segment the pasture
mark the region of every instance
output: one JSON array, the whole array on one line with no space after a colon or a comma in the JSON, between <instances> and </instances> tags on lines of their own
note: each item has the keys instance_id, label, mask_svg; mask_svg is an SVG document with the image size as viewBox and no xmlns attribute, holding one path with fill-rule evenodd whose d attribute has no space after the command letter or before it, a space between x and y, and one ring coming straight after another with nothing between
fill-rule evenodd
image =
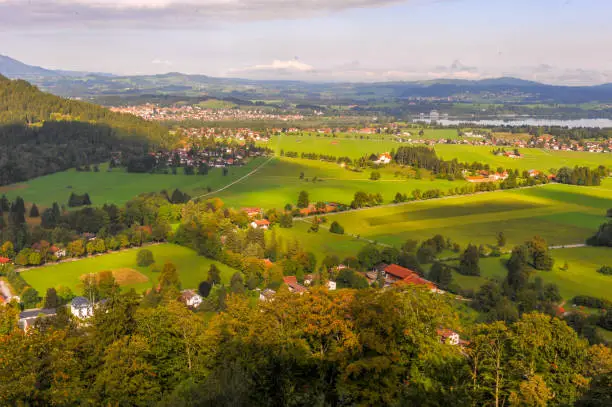
<instances>
[{"instance_id":1,"label":"pasture","mask_svg":"<svg viewBox=\"0 0 612 407\"><path fill-rule=\"evenodd\" d=\"M395 206L374 208L344 213L329 215L330 222L335 220L345 227L346 232L396 246L408 239L423 240L437 234L442 234L463 245L471 242L477 244L494 244L496 233L505 232L509 246L521 243L535 235L540 235L551 245L583 243L605 220L605 210L612 206L612 201L609 189L552 184L534 188L486 193L469 196L453 197L436 200L413 202Z\"/></svg>"},{"instance_id":2,"label":"pasture","mask_svg":"<svg viewBox=\"0 0 612 407\"><path fill-rule=\"evenodd\" d=\"M353 200L355 192L362 191L373 194L380 193L386 203L390 203L398 192L409 194L416 189L426 190L433 189L446 190L464 185L465 181L451 181L427 178L419 179L409 179L403 174L394 174L399 168L380 168L381 179L376 181L369 180L372 170L368 169L362 172L356 172L345 169L336 164L312 160L279 157L267 164L249 178L215 195L220 198L230 207L258 206L265 208L282 208L288 203L295 205L300 191L308 191L311 202L322 201L333 201L348 204ZM304 173L304 179L300 179L300 173Z\"/></svg>"},{"instance_id":3,"label":"pasture","mask_svg":"<svg viewBox=\"0 0 612 407\"><path fill-rule=\"evenodd\" d=\"M577 295L587 295L612 300L612 277L603 275L595 271L603 265L612 263L612 249L597 247L585 247L581 248L556 249L551 252L555 261L555 265L552 271L536 271L531 277L541 277L544 282L556 284L563 299L568 300ZM498 258L485 258L480 260L481 276L476 277L460 275L454 271L453 275L453 281L464 289L477 289L488 280L502 281L507 275L505 264L509 256ZM568 270L561 270L566 261L568 265Z\"/></svg>"},{"instance_id":4,"label":"pasture","mask_svg":"<svg viewBox=\"0 0 612 407\"><path fill-rule=\"evenodd\" d=\"M139 267L136 262L138 248L112 253L25 270L20 275L43 296L47 288L63 286L68 287L76 294L80 293L82 288L81 277L86 274L104 271L111 271L123 289L135 288L138 292L148 289L156 284L160 273L152 272L150 267ZM191 249L171 244L163 244L145 247L152 251L156 264L161 267L167 261L172 262L177 268L184 289L191 288L197 288L200 282L206 280L208 270L211 264L215 264L220 270L222 281L227 284L235 270L227 266L201 256Z\"/></svg>"},{"instance_id":5,"label":"pasture","mask_svg":"<svg viewBox=\"0 0 612 407\"><path fill-rule=\"evenodd\" d=\"M547 171L552 168L557 169L564 166L573 167L577 165L595 168L599 165L612 166L612 154L565 151L554 151L539 149L519 149L524 156L521 160L500 156L495 156L490 152L496 147L450 144L436 144L434 147L439 157L449 161L456 157L460 162L481 162L489 165L494 168L500 167L524 170L537 169ZM327 136L306 133L302 136L294 135L273 136L269 142L264 144L275 150L278 155L281 150L288 151L333 155L337 157L344 156L356 158L366 155L390 152L408 144L399 143L394 136L386 135L340 135L335 138ZM426 129L423 137L418 136L416 131L412 138L424 139L449 138L454 134L456 139L456 130L451 129L433 130Z\"/></svg>"},{"instance_id":6,"label":"pasture","mask_svg":"<svg viewBox=\"0 0 612 407\"><path fill-rule=\"evenodd\" d=\"M207 187L215 190L247 174L263 162L266 158L257 158L242 167L231 167L227 176L222 176L222 170L218 168L211 169L208 175L184 175L181 168L176 175L168 174L146 174L128 173L120 168L112 169L109 173L107 165L100 165L100 172L78 172L73 169L37 178L23 183L0 187L0 193L6 194L9 199L13 199L20 195L26 202L34 202L40 207L49 207L55 202L66 204L71 193L81 194L88 193L94 205L102 205L106 203L123 204L140 193L157 192L165 189L170 192L176 188L195 196L207 193Z\"/></svg>"}]
</instances>

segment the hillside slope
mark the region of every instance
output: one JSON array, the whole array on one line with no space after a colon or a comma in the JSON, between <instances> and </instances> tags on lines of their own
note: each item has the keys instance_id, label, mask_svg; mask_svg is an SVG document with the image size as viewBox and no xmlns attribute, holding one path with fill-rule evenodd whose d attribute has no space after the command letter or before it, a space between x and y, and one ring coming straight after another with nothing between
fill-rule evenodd
<instances>
[{"instance_id":1,"label":"hillside slope","mask_svg":"<svg viewBox=\"0 0 612 407\"><path fill-rule=\"evenodd\" d=\"M120 152L123 158L146 153L151 148L162 147L170 143L167 129L155 123L148 122L134 116L115 113L99 106L83 102L65 99L42 92L37 88L22 80L12 81L0 75L0 143L3 147L0 151L0 185L21 181L73 167L96 163L108 160L113 152Z\"/></svg>"}]
</instances>

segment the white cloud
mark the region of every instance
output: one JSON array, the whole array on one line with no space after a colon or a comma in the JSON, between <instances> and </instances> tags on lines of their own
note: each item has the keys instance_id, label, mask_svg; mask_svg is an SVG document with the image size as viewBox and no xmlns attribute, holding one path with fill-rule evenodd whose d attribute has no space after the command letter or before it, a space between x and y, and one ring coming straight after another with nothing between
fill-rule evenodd
<instances>
[{"instance_id":1,"label":"white cloud","mask_svg":"<svg viewBox=\"0 0 612 407\"><path fill-rule=\"evenodd\" d=\"M150 62L155 65L161 65L172 66L173 64L173 62L168 60L156 59Z\"/></svg>"},{"instance_id":2,"label":"white cloud","mask_svg":"<svg viewBox=\"0 0 612 407\"><path fill-rule=\"evenodd\" d=\"M315 70L313 66L309 65L298 60L294 59L295 60L275 60L270 64L261 64L248 67L238 68L233 68L229 70L230 74L254 72L263 71L269 71L276 72L280 71L291 72L297 72L301 73L308 72L314 72Z\"/></svg>"},{"instance_id":3,"label":"white cloud","mask_svg":"<svg viewBox=\"0 0 612 407\"><path fill-rule=\"evenodd\" d=\"M236 21L254 21L284 19L300 19L349 9L382 7L394 4L427 1L432 2L437 0L147 0L4 0L0 0L0 25L24 29L48 26L73 26L85 23L104 23L106 27L113 25L125 26L131 28L149 27L166 28L193 26L202 27L203 22L211 22L224 23Z\"/></svg>"}]
</instances>

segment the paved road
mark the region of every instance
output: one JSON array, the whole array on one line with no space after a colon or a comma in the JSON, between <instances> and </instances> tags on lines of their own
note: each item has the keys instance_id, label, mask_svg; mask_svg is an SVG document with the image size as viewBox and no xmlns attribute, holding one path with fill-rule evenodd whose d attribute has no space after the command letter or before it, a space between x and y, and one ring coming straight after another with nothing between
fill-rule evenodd
<instances>
[{"instance_id":1,"label":"paved road","mask_svg":"<svg viewBox=\"0 0 612 407\"><path fill-rule=\"evenodd\" d=\"M585 244L570 244L566 245L561 245L553 246L549 246L549 249L559 249L576 248L587 247L587 245Z\"/></svg>"}]
</instances>

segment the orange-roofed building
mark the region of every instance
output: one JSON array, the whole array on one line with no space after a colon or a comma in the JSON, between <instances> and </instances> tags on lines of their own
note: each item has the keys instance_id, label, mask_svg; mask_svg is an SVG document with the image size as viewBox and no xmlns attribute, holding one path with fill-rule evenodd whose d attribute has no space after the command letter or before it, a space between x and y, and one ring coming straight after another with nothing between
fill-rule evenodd
<instances>
[{"instance_id":1,"label":"orange-roofed building","mask_svg":"<svg viewBox=\"0 0 612 407\"><path fill-rule=\"evenodd\" d=\"M297 278L296 276L287 276L283 277L283 282L289 287L289 291L293 293L303 293L307 291L305 287L298 283Z\"/></svg>"}]
</instances>

